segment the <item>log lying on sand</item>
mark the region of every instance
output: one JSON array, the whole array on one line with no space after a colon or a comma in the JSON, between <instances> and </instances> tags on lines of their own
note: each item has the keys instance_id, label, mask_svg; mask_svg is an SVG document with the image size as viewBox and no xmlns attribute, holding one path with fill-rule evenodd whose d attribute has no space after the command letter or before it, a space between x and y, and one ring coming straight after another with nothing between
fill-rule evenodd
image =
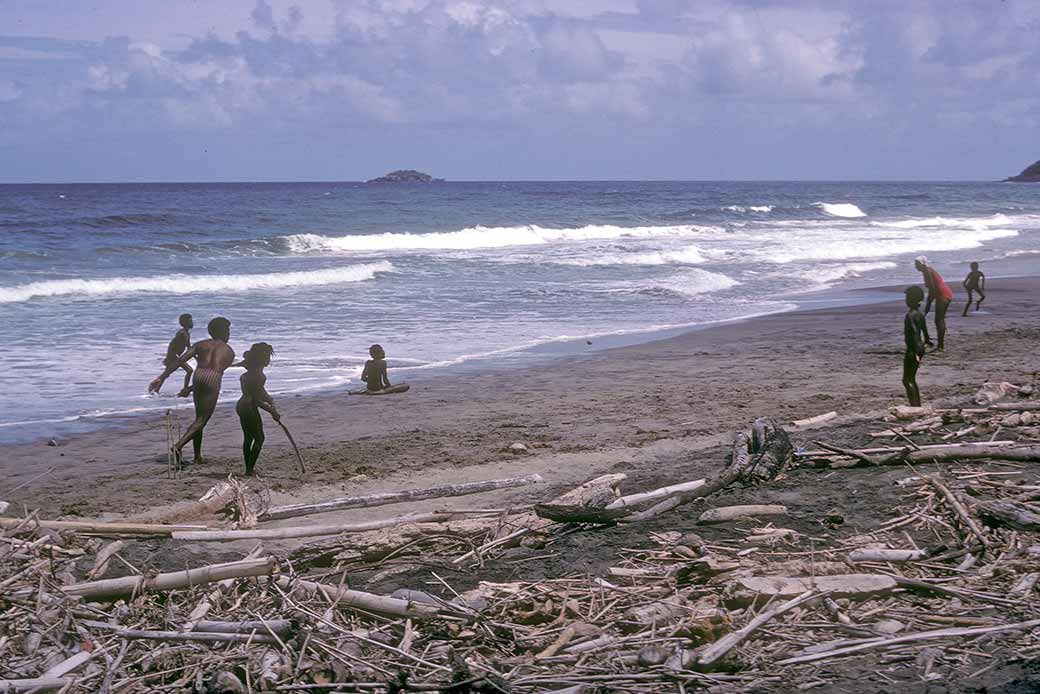
<instances>
[{"instance_id":1,"label":"log lying on sand","mask_svg":"<svg viewBox=\"0 0 1040 694\"><path fill-rule=\"evenodd\" d=\"M43 677L39 678L19 679L0 679L0 692L21 692L40 691L61 689L75 683L76 678L72 677Z\"/></svg>"},{"instance_id":2,"label":"log lying on sand","mask_svg":"<svg viewBox=\"0 0 1040 694\"><path fill-rule=\"evenodd\" d=\"M177 532L173 533L173 539L189 541L230 541L254 539L286 539L314 537L363 532L409 524L430 523L440 523L464 517L463 513L434 511L363 522L289 527L285 528L234 530L225 531L211 530Z\"/></svg>"},{"instance_id":3,"label":"log lying on sand","mask_svg":"<svg viewBox=\"0 0 1040 694\"><path fill-rule=\"evenodd\" d=\"M95 521L72 521L30 520L10 518L0 518L0 529L10 529L24 526L58 530L72 530L85 534L112 535L152 535L169 536L179 531L205 530L207 526L201 525L170 525L127 523L111 523Z\"/></svg>"},{"instance_id":4,"label":"log lying on sand","mask_svg":"<svg viewBox=\"0 0 1040 694\"><path fill-rule=\"evenodd\" d=\"M1040 515L1024 504L1008 500L994 500L976 505L974 509L988 526L1012 528L1016 530L1040 532Z\"/></svg>"},{"instance_id":5,"label":"log lying on sand","mask_svg":"<svg viewBox=\"0 0 1040 694\"><path fill-rule=\"evenodd\" d=\"M1040 462L1040 446L1021 446L966 444L952 444L927 447L922 446L917 449L906 447L884 455L867 455L857 450L853 456L873 465L893 465L935 463L988 459L1022 462ZM823 458L834 453L821 453L818 457ZM852 455L852 451L847 452Z\"/></svg>"},{"instance_id":6,"label":"log lying on sand","mask_svg":"<svg viewBox=\"0 0 1040 694\"><path fill-rule=\"evenodd\" d=\"M452 614L448 609L441 606L373 594L355 590L326 585L317 582L281 577L277 580L277 585L287 591L298 589L310 595L319 593L340 607L356 609L371 613L421 619L442 618Z\"/></svg>"},{"instance_id":7,"label":"log lying on sand","mask_svg":"<svg viewBox=\"0 0 1040 694\"><path fill-rule=\"evenodd\" d=\"M834 410L829 412L800 420L795 420L791 422L792 426L800 428L808 427L828 422L838 417L838 413Z\"/></svg>"},{"instance_id":8,"label":"log lying on sand","mask_svg":"<svg viewBox=\"0 0 1040 694\"><path fill-rule=\"evenodd\" d=\"M354 508L365 508L414 501L474 494L493 490L517 487L543 482L543 478L538 473L527 476L487 480L472 482L357 496L344 497L316 503L290 505L272 508L259 515L258 521L274 520Z\"/></svg>"},{"instance_id":9,"label":"log lying on sand","mask_svg":"<svg viewBox=\"0 0 1040 694\"><path fill-rule=\"evenodd\" d=\"M901 562L916 561L927 557L927 552L923 550L895 549L871 549L858 549L849 553L848 560L851 563L878 562Z\"/></svg>"},{"instance_id":10,"label":"log lying on sand","mask_svg":"<svg viewBox=\"0 0 1040 694\"><path fill-rule=\"evenodd\" d=\"M228 579L270 575L277 571L278 566L274 556L206 566L185 571L162 573L150 578L145 576L132 576L64 586L62 590L68 595L81 596L88 600L99 600L136 595L145 592L163 592L184 589Z\"/></svg>"},{"instance_id":11,"label":"log lying on sand","mask_svg":"<svg viewBox=\"0 0 1040 694\"><path fill-rule=\"evenodd\" d=\"M786 602L764 611L749 622L745 627L730 633L708 646L700 655L695 662L697 668L702 670L710 668L713 664L721 659L734 648L745 640L755 631L774 618L808 601L818 597L818 593L808 590Z\"/></svg>"},{"instance_id":12,"label":"log lying on sand","mask_svg":"<svg viewBox=\"0 0 1040 694\"><path fill-rule=\"evenodd\" d=\"M702 524L709 524L726 522L740 518L768 515L784 515L788 512L786 506L780 505L735 505L737 506L721 507L706 510L699 517L697 523Z\"/></svg>"},{"instance_id":13,"label":"log lying on sand","mask_svg":"<svg viewBox=\"0 0 1040 694\"><path fill-rule=\"evenodd\" d=\"M788 599L801 595L807 591L816 591L829 594L833 598L867 599L886 594L896 589L899 585L893 577L880 574L845 574L837 575L783 577L779 576L756 576L735 578L731 585L731 600L737 604L748 604L775 598Z\"/></svg>"},{"instance_id":14,"label":"log lying on sand","mask_svg":"<svg viewBox=\"0 0 1040 694\"><path fill-rule=\"evenodd\" d=\"M208 632L200 633L192 631L166 631L129 629L107 623L90 620L82 620L82 624L88 628L101 629L113 632L116 636L126 639L136 639L171 642L187 642L220 644L225 643L243 643L276 645L280 643L279 639L268 633L262 633L258 630L254 633L242 633Z\"/></svg>"},{"instance_id":15,"label":"log lying on sand","mask_svg":"<svg viewBox=\"0 0 1040 694\"><path fill-rule=\"evenodd\" d=\"M698 489L706 484L705 478L663 487L650 491L623 496L616 499L607 505L606 509L626 508L642 504L651 501L661 500L682 493Z\"/></svg>"}]
</instances>

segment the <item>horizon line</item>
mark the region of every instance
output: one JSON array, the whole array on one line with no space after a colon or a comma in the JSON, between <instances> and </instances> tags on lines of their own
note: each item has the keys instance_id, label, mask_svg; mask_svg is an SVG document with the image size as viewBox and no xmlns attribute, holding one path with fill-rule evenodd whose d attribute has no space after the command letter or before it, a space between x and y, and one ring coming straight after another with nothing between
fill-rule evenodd
<instances>
[{"instance_id":1,"label":"horizon line","mask_svg":"<svg viewBox=\"0 0 1040 694\"><path fill-rule=\"evenodd\" d=\"M305 179L283 180L270 179L248 180L135 180L59 181L0 181L0 186L99 185L207 185L226 184L237 185L260 184L366 184L395 186L400 185L429 185L459 183L671 183L1009 183L1020 182L1007 179L931 179L927 178L893 179L882 178L786 179L779 178L753 179L734 178L730 179L679 179L657 178L629 179L597 178L582 179L560 178L532 179L519 178L515 179L445 179L425 182L419 181L377 182L371 179Z\"/></svg>"}]
</instances>

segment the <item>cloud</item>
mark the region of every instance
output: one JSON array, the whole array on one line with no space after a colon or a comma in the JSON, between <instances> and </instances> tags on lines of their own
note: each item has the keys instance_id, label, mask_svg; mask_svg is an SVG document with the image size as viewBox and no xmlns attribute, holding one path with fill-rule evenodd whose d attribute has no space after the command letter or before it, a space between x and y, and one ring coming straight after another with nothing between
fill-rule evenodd
<instances>
[{"instance_id":1,"label":"cloud","mask_svg":"<svg viewBox=\"0 0 1040 694\"><path fill-rule=\"evenodd\" d=\"M1035 129L1040 118L1040 6L1023 0L998 3L896 2L861 3L846 0L819 6L791 0L387 0L292 4L285 0L236 2L218 28L202 11L179 5L175 31L165 38L139 28L127 36L110 35L111 26L81 28L94 37L0 36L0 147L59 135L66 137L222 133L236 137L308 137L341 133L383 142L408 128L432 142L482 131L506 141L569 136L576 147L582 138L613 137L620 147L629 136L679 138L697 147L713 147L719 138L806 141L875 137L916 147L922 134L970 137L974 128ZM63 26L70 25L74 7L62 7ZM39 9L34 20L45 33L47 16ZM673 166L681 166L682 152L672 148Z\"/></svg>"}]
</instances>

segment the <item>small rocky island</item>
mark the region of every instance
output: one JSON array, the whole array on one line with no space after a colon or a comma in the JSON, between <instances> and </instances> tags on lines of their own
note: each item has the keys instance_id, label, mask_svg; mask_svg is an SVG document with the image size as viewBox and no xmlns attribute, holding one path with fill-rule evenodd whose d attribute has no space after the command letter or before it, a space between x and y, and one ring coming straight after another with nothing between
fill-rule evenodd
<instances>
[{"instance_id":1,"label":"small rocky island","mask_svg":"<svg viewBox=\"0 0 1040 694\"><path fill-rule=\"evenodd\" d=\"M1040 161L1037 161L1022 171L1019 175L1010 177L1004 180L1011 182L1040 182Z\"/></svg>"},{"instance_id":2,"label":"small rocky island","mask_svg":"<svg viewBox=\"0 0 1040 694\"><path fill-rule=\"evenodd\" d=\"M414 170L395 170L377 178L371 179L366 183L420 183L443 182L444 179L435 178L425 173Z\"/></svg>"}]
</instances>

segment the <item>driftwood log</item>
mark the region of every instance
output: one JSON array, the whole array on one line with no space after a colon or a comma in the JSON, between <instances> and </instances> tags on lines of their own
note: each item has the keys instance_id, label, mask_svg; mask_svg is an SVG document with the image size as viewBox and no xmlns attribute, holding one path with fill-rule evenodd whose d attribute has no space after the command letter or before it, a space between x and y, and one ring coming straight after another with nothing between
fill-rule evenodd
<instances>
[{"instance_id":1,"label":"driftwood log","mask_svg":"<svg viewBox=\"0 0 1040 694\"><path fill-rule=\"evenodd\" d=\"M272 557L267 557L213 565L182 571L158 574L153 577L140 576L132 576L68 585L62 588L63 592L72 596L80 596L87 600L99 600L131 596L146 592L163 592L185 589L214 582L230 579L270 575L277 571L277 561Z\"/></svg>"},{"instance_id":2,"label":"driftwood log","mask_svg":"<svg viewBox=\"0 0 1040 694\"><path fill-rule=\"evenodd\" d=\"M993 527L1004 527L1018 530L1040 532L1040 515L1024 504L1008 500L994 500L979 504L973 508L982 519L984 523Z\"/></svg>"}]
</instances>

